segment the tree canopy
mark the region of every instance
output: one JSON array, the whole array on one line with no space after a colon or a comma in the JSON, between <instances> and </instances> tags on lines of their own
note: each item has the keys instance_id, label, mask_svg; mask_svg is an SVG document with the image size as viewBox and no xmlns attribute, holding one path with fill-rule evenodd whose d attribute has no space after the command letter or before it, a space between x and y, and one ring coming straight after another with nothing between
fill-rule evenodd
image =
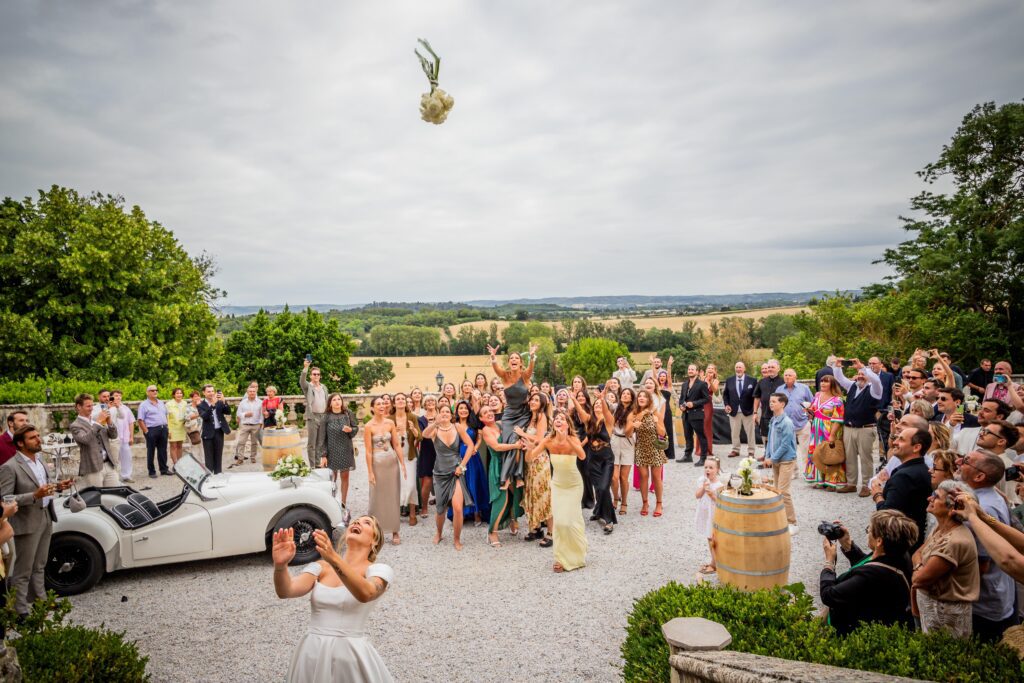
<instances>
[{"instance_id":1,"label":"tree canopy","mask_svg":"<svg viewBox=\"0 0 1024 683\"><path fill-rule=\"evenodd\" d=\"M240 383L256 380L263 386L274 384L280 394L299 394L299 375L306 353L312 354L313 364L321 368L322 382L333 392L352 391L356 385L355 374L348 361L354 347L351 337L341 331L337 321L325 319L320 313L309 309L299 315L287 310L272 317L262 310L249 320L243 328L232 333L225 344L224 364L228 373Z\"/></svg>"},{"instance_id":2,"label":"tree canopy","mask_svg":"<svg viewBox=\"0 0 1024 683\"><path fill-rule=\"evenodd\" d=\"M83 196L70 189L54 186L34 200L5 198L0 205L0 329L0 364L7 378L17 379L54 374L94 379L135 378L157 381L177 379L199 381L212 375L219 361L220 348L213 334L217 324L209 305L222 294L210 282L216 266L205 254L192 259L171 232L147 217L139 207L126 208L121 197L97 194Z\"/></svg>"},{"instance_id":3,"label":"tree canopy","mask_svg":"<svg viewBox=\"0 0 1024 683\"><path fill-rule=\"evenodd\" d=\"M625 346L613 340L600 338L584 338L570 344L559 360L565 379L569 380L576 375L580 375L589 383L599 383L609 378L616 367L617 357L622 356L630 358L629 352Z\"/></svg>"}]
</instances>

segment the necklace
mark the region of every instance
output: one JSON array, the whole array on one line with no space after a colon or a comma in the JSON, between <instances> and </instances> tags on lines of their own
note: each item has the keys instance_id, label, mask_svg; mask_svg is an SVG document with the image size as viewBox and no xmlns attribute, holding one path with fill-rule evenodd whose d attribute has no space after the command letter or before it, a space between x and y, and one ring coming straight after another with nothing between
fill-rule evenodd
<instances>
[{"instance_id":1,"label":"necklace","mask_svg":"<svg viewBox=\"0 0 1024 683\"><path fill-rule=\"evenodd\" d=\"M450 425L446 427L437 426L437 431L446 432L450 431L454 428Z\"/></svg>"}]
</instances>

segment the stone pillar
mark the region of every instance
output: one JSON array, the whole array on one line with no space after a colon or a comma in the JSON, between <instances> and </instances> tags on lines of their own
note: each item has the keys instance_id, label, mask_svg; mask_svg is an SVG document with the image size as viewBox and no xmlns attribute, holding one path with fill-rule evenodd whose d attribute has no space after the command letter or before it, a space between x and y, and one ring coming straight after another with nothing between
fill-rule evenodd
<instances>
[{"instance_id":1,"label":"stone pillar","mask_svg":"<svg viewBox=\"0 0 1024 683\"><path fill-rule=\"evenodd\" d=\"M713 651L722 650L731 643L731 636L724 626L715 622L700 617L674 618L662 626L663 635L670 648L670 657L686 651ZM670 677L671 683L690 683L691 677L681 678L677 670L670 666Z\"/></svg>"}]
</instances>

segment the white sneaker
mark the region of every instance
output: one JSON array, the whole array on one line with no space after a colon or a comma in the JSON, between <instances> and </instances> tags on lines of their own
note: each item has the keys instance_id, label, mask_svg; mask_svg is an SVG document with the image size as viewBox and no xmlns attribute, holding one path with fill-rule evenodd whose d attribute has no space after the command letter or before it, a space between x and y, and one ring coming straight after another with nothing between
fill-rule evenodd
<instances>
[{"instance_id":1,"label":"white sneaker","mask_svg":"<svg viewBox=\"0 0 1024 683\"><path fill-rule=\"evenodd\" d=\"M795 524L790 524L789 523L788 528L790 535L796 535L799 531L799 527Z\"/></svg>"}]
</instances>

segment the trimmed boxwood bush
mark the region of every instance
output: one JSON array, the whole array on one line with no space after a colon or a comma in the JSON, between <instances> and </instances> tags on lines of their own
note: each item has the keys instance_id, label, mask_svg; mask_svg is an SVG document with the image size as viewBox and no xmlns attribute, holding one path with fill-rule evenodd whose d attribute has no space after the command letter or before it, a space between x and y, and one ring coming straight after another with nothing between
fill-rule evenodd
<instances>
[{"instance_id":1,"label":"trimmed boxwood bush","mask_svg":"<svg viewBox=\"0 0 1024 683\"><path fill-rule=\"evenodd\" d=\"M926 634L877 624L864 625L845 637L838 636L832 628L816 617L813 599L806 593L802 584L748 593L729 586L702 584L687 586L673 582L636 600L628 619L627 636L620 651L624 660L623 678L630 682L669 681L669 651L660 627L675 617L702 617L723 624L733 637L729 649L755 654L837 666L934 681L992 683L1024 680L1024 666L1014 650L1002 645L982 644L975 640L961 640L943 633Z\"/></svg>"},{"instance_id":2,"label":"trimmed boxwood bush","mask_svg":"<svg viewBox=\"0 0 1024 683\"><path fill-rule=\"evenodd\" d=\"M13 627L21 636L10 641L17 653L24 680L28 683L144 683L150 679L145 669L149 658L140 655L134 642L125 640L123 633L110 631L104 628L95 629L61 623L72 607L67 600L57 598L52 591L34 603L27 618L15 626L14 596L13 591L8 594L7 604L0 615L9 631Z\"/></svg>"}]
</instances>

